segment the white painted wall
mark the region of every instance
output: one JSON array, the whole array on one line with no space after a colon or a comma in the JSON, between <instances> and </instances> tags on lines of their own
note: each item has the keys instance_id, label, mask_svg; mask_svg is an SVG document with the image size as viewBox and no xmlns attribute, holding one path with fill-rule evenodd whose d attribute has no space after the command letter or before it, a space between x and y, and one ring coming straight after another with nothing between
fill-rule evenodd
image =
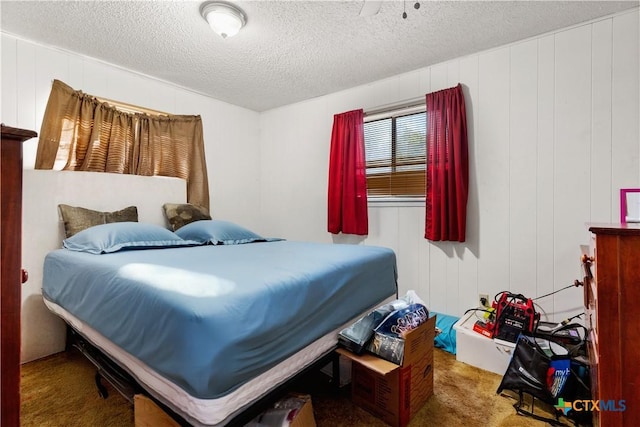
<instances>
[{"instance_id":1,"label":"white painted wall","mask_svg":"<svg viewBox=\"0 0 640 427\"><path fill-rule=\"evenodd\" d=\"M49 95L53 79L59 79L74 88L93 95L155 109L173 114L196 114L202 117L212 212L218 218L232 218L249 226L258 226L254 212L258 210L259 190L255 171L260 167L257 148L258 130L258 113L204 96L172 84L149 77L74 53L40 45L2 33L1 44L1 99L0 119L5 125L39 131ZM26 170L34 167L37 145L37 138L24 143L24 163Z\"/></svg>"},{"instance_id":2,"label":"white painted wall","mask_svg":"<svg viewBox=\"0 0 640 427\"><path fill-rule=\"evenodd\" d=\"M639 11L632 11L397 76L367 85L261 113L260 118L260 187L263 233L299 240L333 241L326 229L328 159L333 114L359 108L368 109L416 97L461 83L465 86L470 142L470 184L467 243L435 243L424 240L424 206L384 206L369 203L369 234L363 244L390 246L398 255L400 293L415 288L433 311L459 315L477 303L479 292L494 295L504 289L534 297L559 289L582 277L579 245L589 243L586 222L616 222L619 217L618 188L640 186L640 122ZM542 310L558 321L581 310L583 289L573 288L539 301Z\"/></svg>"}]
</instances>

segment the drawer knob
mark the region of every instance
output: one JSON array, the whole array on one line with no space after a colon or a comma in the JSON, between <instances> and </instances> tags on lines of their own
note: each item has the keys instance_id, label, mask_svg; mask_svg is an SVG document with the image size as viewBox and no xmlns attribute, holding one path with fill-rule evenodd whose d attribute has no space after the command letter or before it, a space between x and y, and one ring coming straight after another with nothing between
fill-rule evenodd
<instances>
[{"instance_id":1,"label":"drawer knob","mask_svg":"<svg viewBox=\"0 0 640 427\"><path fill-rule=\"evenodd\" d=\"M28 272L26 270L22 269L21 270L21 283L23 284L27 282L28 278Z\"/></svg>"}]
</instances>

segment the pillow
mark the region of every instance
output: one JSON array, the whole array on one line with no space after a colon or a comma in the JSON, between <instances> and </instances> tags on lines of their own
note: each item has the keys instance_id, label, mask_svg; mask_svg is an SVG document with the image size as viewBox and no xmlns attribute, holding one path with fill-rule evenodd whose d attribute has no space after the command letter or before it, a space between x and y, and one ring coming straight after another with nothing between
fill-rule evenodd
<instances>
[{"instance_id":1,"label":"pillow","mask_svg":"<svg viewBox=\"0 0 640 427\"><path fill-rule=\"evenodd\" d=\"M249 230L231 222L219 220L202 220L188 224L176 231L176 234L184 239L193 240L203 244L210 243L216 245L230 245L248 243L262 241L260 242L283 240L275 238L265 238L256 234Z\"/></svg>"},{"instance_id":2,"label":"pillow","mask_svg":"<svg viewBox=\"0 0 640 427\"><path fill-rule=\"evenodd\" d=\"M207 209L203 207L187 203L181 204L165 203L163 207L165 215L173 231L175 231L189 223L201 220L210 220L212 219Z\"/></svg>"},{"instance_id":3,"label":"pillow","mask_svg":"<svg viewBox=\"0 0 640 427\"><path fill-rule=\"evenodd\" d=\"M199 245L198 242L182 239L174 233L162 227L156 225L136 222L119 222L99 225L88 228L63 241L63 247L70 250L95 254L105 254L127 249L148 249Z\"/></svg>"},{"instance_id":4,"label":"pillow","mask_svg":"<svg viewBox=\"0 0 640 427\"><path fill-rule=\"evenodd\" d=\"M83 230L96 225L118 222L138 222L138 212L136 206L130 206L118 211L110 212L102 212L79 207L70 206L65 204L59 204L58 207L64 223L65 231L65 237L68 238Z\"/></svg>"}]
</instances>

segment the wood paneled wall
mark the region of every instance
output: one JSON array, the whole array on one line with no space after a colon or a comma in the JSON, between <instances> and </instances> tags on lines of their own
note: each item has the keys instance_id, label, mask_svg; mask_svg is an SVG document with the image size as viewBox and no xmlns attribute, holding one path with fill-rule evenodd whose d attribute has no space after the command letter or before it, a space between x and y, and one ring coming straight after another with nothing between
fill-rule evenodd
<instances>
[{"instance_id":1,"label":"wood paneled wall","mask_svg":"<svg viewBox=\"0 0 640 427\"><path fill-rule=\"evenodd\" d=\"M7 125L38 131L54 77L88 93L177 114L201 114L203 121L213 212L216 218L233 220L265 235L297 240L352 242L392 247L398 255L400 292L415 288L432 310L457 316L477 303L479 293L493 295L505 289L535 297L565 286L580 278L579 245L589 243L583 223L616 221L619 216L618 188L640 186L640 118L639 11L635 10L343 91L262 113L253 112L90 58L1 34L1 85L0 120ZM370 204L370 235L363 240L346 236L332 237L326 230L329 145L333 114L356 108L372 109L458 84L464 84L467 106L471 160L467 242L460 244L427 242L424 238L424 204ZM581 290L572 289L539 301L541 310L559 321L581 309ZM33 167L37 143L35 139L24 145L25 167Z\"/></svg>"}]
</instances>

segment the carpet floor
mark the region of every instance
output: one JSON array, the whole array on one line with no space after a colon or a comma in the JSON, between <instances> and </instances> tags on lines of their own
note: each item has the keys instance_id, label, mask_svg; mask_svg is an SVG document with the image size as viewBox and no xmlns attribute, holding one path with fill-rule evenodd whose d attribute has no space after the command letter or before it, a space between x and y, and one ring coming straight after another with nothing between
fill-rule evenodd
<instances>
[{"instance_id":1,"label":"carpet floor","mask_svg":"<svg viewBox=\"0 0 640 427\"><path fill-rule=\"evenodd\" d=\"M21 375L21 426L129 427L134 425L133 406L105 382L109 391L109 398L103 399L99 396L94 381L95 369L79 352L72 350L22 365ZM501 376L456 361L455 356L435 348L434 355L434 394L410 422L409 427L434 426L531 427L547 425L543 422L517 415L512 405L515 401L512 397L495 394L501 380ZM382 427L387 425L351 403L348 386L337 392L331 388L322 373L309 374L291 387L297 391L311 394L316 422L319 427L363 426ZM553 409L536 406L535 412L548 413Z\"/></svg>"}]
</instances>

